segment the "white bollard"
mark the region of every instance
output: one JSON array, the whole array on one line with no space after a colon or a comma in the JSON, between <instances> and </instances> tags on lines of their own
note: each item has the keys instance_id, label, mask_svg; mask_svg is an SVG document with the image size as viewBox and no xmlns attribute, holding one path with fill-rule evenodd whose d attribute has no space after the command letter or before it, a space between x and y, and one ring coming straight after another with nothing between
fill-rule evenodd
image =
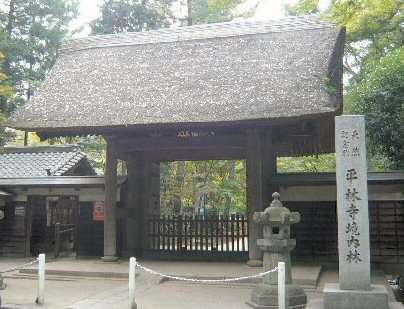
<instances>
[{"instance_id":1,"label":"white bollard","mask_svg":"<svg viewBox=\"0 0 404 309\"><path fill-rule=\"evenodd\" d=\"M278 305L279 309L286 309L286 295L285 276L286 278L285 269L285 263L283 262L279 262L278 265Z\"/></svg>"},{"instance_id":2,"label":"white bollard","mask_svg":"<svg viewBox=\"0 0 404 309\"><path fill-rule=\"evenodd\" d=\"M45 254L39 254L38 261L38 293L36 303L43 306L44 302L45 278Z\"/></svg>"},{"instance_id":3,"label":"white bollard","mask_svg":"<svg viewBox=\"0 0 404 309\"><path fill-rule=\"evenodd\" d=\"M136 259L135 257L131 257L129 261L129 309L136 309L137 307L137 305L135 299L135 289L136 263Z\"/></svg>"}]
</instances>

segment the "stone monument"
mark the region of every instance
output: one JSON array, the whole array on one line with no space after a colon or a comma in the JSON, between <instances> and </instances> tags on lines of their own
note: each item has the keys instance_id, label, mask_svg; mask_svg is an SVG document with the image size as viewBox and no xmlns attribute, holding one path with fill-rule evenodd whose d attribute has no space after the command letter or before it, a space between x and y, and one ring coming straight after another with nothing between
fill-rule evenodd
<instances>
[{"instance_id":1,"label":"stone monument","mask_svg":"<svg viewBox=\"0 0 404 309\"><path fill-rule=\"evenodd\" d=\"M263 239L257 239L258 246L263 252L263 263L264 271L271 270L278 266L278 262L284 262L286 269L286 303L288 307L296 309L305 308L307 301L307 297L301 287L292 283L290 252L296 247L296 239L290 239L290 225L300 222L300 214L297 212L292 212L281 204L279 193L274 192L272 204L262 212L256 212L254 215L254 221L258 224L263 226ZM263 282L252 291L251 297L251 301L246 303L250 306L257 309L274 309L278 308L278 299L277 272L273 272L263 278Z\"/></svg>"},{"instance_id":2,"label":"stone monument","mask_svg":"<svg viewBox=\"0 0 404 309\"><path fill-rule=\"evenodd\" d=\"M371 285L370 268L370 251L368 205L366 149L365 140L365 122L363 116L337 116L335 120L335 133L337 191L338 236L339 258L339 284L327 284L324 289L324 309L388 309L388 293L384 286Z\"/></svg>"}]
</instances>

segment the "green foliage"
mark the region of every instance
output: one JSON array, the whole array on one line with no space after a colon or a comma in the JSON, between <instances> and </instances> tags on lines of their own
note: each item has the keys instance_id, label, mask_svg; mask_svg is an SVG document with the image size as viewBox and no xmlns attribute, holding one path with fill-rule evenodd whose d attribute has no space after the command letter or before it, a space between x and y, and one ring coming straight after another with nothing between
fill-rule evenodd
<instances>
[{"instance_id":1,"label":"green foliage","mask_svg":"<svg viewBox=\"0 0 404 309\"><path fill-rule=\"evenodd\" d=\"M402 74L402 52L396 50L401 50L404 44L404 34L403 30L404 18L403 12L404 4L403 0L334 0L330 9L323 17L347 28L347 37L344 60L345 78L348 82L345 86L345 112L362 113L366 115L368 136L369 162L369 168L374 169L404 167L404 159L402 150L404 141L401 135L403 115L402 108L403 95L402 88L403 83ZM289 11L298 14L312 13L318 6L315 1L301 0Z\"/></svg>"},{"instance_id":2,"label":"green foliage","mask_svg":"<svg viewBox=\"0 0 404 309\"><path fill-rule=\"evenodd\" d=\"M234 10L244 0L190 0L191 7L192 23L195 24L201 24L221 22L229 21L236 17Z\"/></svg>"},{"instance_id":3,"label":"green foliage","mask_svg":"<svg viewBox=\"0 0 404 309\"><path fill-rule=\"evenodd\" d=\"M319 12L318 8L319 2L319 0L301 0L295 5L287 5L286 8L287 12L291 15L314 14Z\"/></svg>"},{"instance_id":4,"label":"green foliage","mask_svg":"<svg viewBox=\"0 0 404 309\"><path fill-rule=\"evenodd\" d=\"M364 72L362 80L352 88L347 97L347 101L349 101L353 112L366 115L367 125L367 131L371 142L371 148L374 152L383 154L392 161L391 167L398 168L404 168L404 46L397 49L381 59L368 64Z\"/></svg>"},{"instance_id":5,"label":"green foliage","mask_svg":"<svg viewBox=\"0 0 404 309\"><path fill-rule=\"evenodd\" d=\"M228 214L236 212L241 213L245 213L246 201L246 169L244 161L224 161L210 160L205 161L166 162L161 163L161 208L163 213L180 213L215 212ZM181 204L183 204L183 208L181 210Z\"/></svg>"},{"instance_id":6,"label":"green foliage","mask_svg":"<svg viewBox=\"0 0 404 309\"><path fill-rule=\"evenodd\" d=\"M323 172L334 172L336 167L335 154L326 154L322 155L313 156L295 157L286 157L278 158L277 167L278 173L291 173L310 172L314 173Z\"/></svg>"},{"instance_id":7,"label":"green foliage","mask_svg":"<svg viewBox=\"0 0 404 309\"><path fill-rule=\"evenodd\" d=\"M400 0L358 0L354 1L340 0L334 2L329 18L338 24L347 28L347 55L352 58L346 61L346 65L350 70L350 74L356 71L360 73L353 76L359 79L361 71L365 67L367 63L384 56L396 48L403 46L404 42L404 36L402 28L404 17L402 13L404 8L404 2ZM351 64L347 64L350 60Z\"/></svg>"},{"instance_id":8,"label":"green foliage","mask_svg":"<svg viewBox=\"0 0 404 309\"><path fill-rule=\"evenodd\" d=\"M167 27L177 22L183 25L187 25L189 21L188 17L182 18L178 18L173 14L172 7L173 0L156 1L134 0L104 0L101 8L102 16L91 23L92 34L104 34L126 32L134 32ZM187 3L190 7L192 24L201 24L226 21L229 21L235 17L234 10L238 4L246 0L188 0Z\"/></svg>"},{"instance_id":9,"label":"green foliage","mask_svg":"<svg viewBox=\"0 0 404 309\"><path fill-rule=\"evenodd\" d=\"M14 96L15 92L13 88L10 84L8 80L9 78L4 71L2 67L1 66L0 73L0 97L2 97L6 99L11 97ZM2 65L5 57L3 53L1 51L0 53L0 65Z\"/></svg>"},{"instance_id":10,"label":"green foliage","mask_svg":"<svg viewBox=\"0 0 404 309\"><path fill-rule=\"evenodd\" d=\"M40 142L39 139L34 138L30 136L30 145L39 144L64 145L68 144L80 146L82 150L87 156L88 160L96 171L98 175L103 175L105 166L106 144L104 138L100 136L88 136L84 137L63 137L53 138L49 139L44 142Z\"/></svg>"},{"instance_id":11,"label":"green foliage","mask_svg":"<svg viewBox=\"0 0 404 309\"><path fill-rule=\"evenodd\" d=\"M158 2L141 0L105 0L101 7L102 16L91 23L92 33L95 34L104 34L126 32L135 32L166 27L169 25L172 18L172 14L170 10L171 0L159 1Z\"/></svg>"},{"instance_id":12,"label":"green foliage","mask_svg":"<svg viewBox=\"0 0 404 309\"><path fill-rule=\"evenodd\" d=\"M4 73L4 71L2 67L0 67L0 100L8 100L8 99L13 97L15 93L14 89L13 88L10 84L8 80L8 76ZM0 146L3 146L9 139L13 137L13 134L2 127L0 127L0 142ZM5 111L0 107L0 126L5 122L7 118L6 115ZM2 65L4 60L4 54L0 52L0 65Z\"/></svg>"},{"instance_id":13,"label":"green foliage","mask_svg":"<svg viewBox=\"0 0 404 309\"><path fill-rule=\"evenodd\" d=\"M1 57L1 61L4 67L4 74L0 72L0 112L5 119L14 109L17 105L25 103L53 65L56 57L56 51L67 32L68 24L77 14L77 4L75 0L7 0L0 8L0 49L6 57ZM11 139L7 131L2 130L0 134L0 144L7 142Z\"/></svg>"},{"instance_id":14,"label":"green foliage","mask_svg":"<svg viewBox=\"0 0 404 309\"><path fill-rule=\"evenodd\" d=\"M16 105L14 104L24 103L30 96L35 88L43 79L55 61L57 49L65 35L68 33L68 24L77 14L77 2L73 0L9 0L6 5L0 13L0 28L2 32L2 38L0 41L0 49L6 54L5 65L7 74L11 83L16 89L16 96L12 102L3 102L3 106L8 103L7 109L9 113Z\"/></svg>"},{"instance_id":15,"label":"green foliage","mask_svg":"<svg viewBox=\"0 0 404 309\"><path fill-rule=\"evenodd\" d=\"M344 65L347 72L354 82L361 78L360 74L368 61L370 62L387 54L394 49L402 46L404 42L404 36L402 31L404 2L400 0L334 0L330 10L323 17L339 25L347 27L347 35L346 54ZM296 15L314 13L318 12L318 0L300 0L296 5L288 8L289 14Z\"/></svg>"},{"instance_id":16,"label":"green foliage","mask_svg":"<svg viewBox=\"0 0 404 309\"><path fill-rule=\"evenodd\" d=\"M0 72L0 112L5 119L18 104L23 104L31 95L34 90L43 79L55 61L57 49L66 33L68 24L77 13L77 6L74 0L9 0L1 6L0 15L0 49L4 54L4 74ZM0 144L8 142L10 137L4 129L0 134Z\"/></svg>"}]
</instances>

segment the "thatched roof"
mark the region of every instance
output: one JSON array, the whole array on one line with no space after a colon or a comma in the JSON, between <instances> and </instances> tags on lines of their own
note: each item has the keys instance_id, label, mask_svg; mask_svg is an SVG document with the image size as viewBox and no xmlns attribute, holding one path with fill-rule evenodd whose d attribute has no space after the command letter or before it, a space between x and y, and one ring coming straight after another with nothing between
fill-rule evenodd
<instances>
[{"instance_id":1,"label":"thatched roof","mask_svg":"<svg viewBox=\"0 0 404 309\"><path fill-rule=\"evenodd\" d=\"M344 33L332 25L307 17L295 17L275 21L257 22L240 22L204 25L136 33L96 36L66 42L60 52L56 63L43 84L29 103L17 110L10 120L8 126L31 131L63 132L93 132L104 128L119 127L136 127L210 123L239 123L258 120L270 121L279 118L323 115L337 113L341 110L342 98L341 86Z\"/></svg>"}]
</instances>

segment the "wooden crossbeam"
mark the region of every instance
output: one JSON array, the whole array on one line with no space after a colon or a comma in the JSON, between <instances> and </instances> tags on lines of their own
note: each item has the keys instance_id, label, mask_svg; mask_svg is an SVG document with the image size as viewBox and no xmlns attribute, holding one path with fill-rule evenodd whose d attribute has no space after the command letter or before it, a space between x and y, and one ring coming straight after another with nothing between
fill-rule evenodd
<instances>
[{"instance_id":1,"label":"wooden crossbeam","mask_svg":"<svg viewBox=\"0 0 404 309\"><path fill-rule=\"evenodd\" d=\"M242 135L228 135L226 136L209 136L187 137L153 137L145 138L147 137L131 138L117 138L115 146L118 152L145 151L159 151L179 149L201 149L224 148L244 148L246 144L246 137Z\"/></svg>"},{"instance_id":2,"label":"wooden crossbeam","mask_svg":"<svg viewBox=\"0 0 404 309\"><path fill-rule=\"evenodd\" d=\"M189 161L212 160L242 160L246 158L246 149L217 148L215 149L178 149L172 150L150 151L121 152L118 155L121 160L127 160L131 158L136 158L140 160L151 161Z\"/></svg>"}]
</instances>

